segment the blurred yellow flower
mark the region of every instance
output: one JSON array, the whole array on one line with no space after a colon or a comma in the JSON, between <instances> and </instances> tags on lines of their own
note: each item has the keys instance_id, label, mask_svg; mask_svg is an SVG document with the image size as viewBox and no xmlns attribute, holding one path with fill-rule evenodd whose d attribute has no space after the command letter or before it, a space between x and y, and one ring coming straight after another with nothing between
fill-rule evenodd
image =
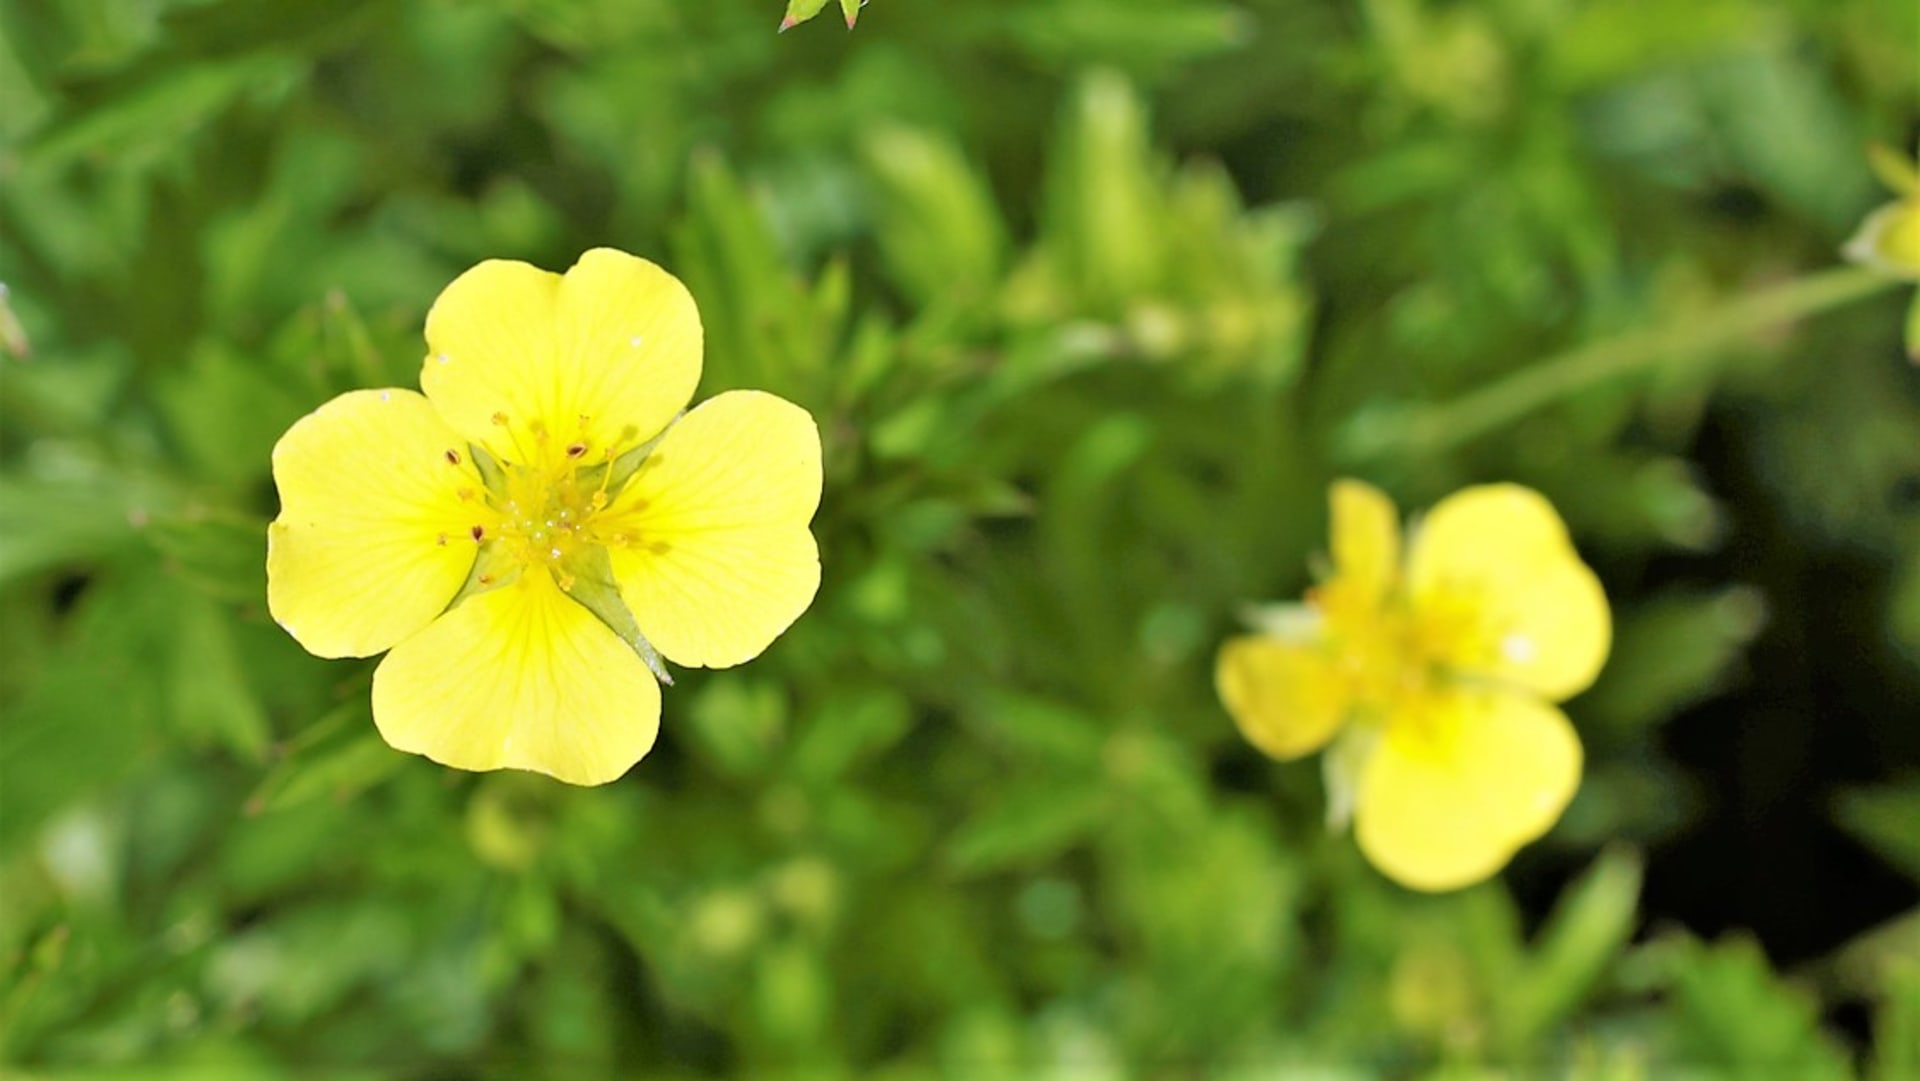
<instances>
[{"instance_id":1,"label":"blurred yellow flower","mask_svg":"<svg viewBox=\"0 0 1920 1081\"><path fill-rule=\"evenodd\" d=\"M1842 250L1849 260L1899 278L1920 282L1920 161L1908 160L1885 146L1875 145L1869 148L1869 161L1875 173L1899 198L1870 212ZM1905 346L1910 359L1920 364L1920 291L1911 300L1905 327Z\"/></svg>"},{"instance_id":2,"label":"blurred yellow flower","mask_svg":"<svg viewBox=\"0 0 1920 1081\"><path fill-rule=\"evenodd\" d=\"M482 262L447 286L428 313L422 393L394 388L347 392L295 423L274 448L273 469L283 509L268 531L268 604L275 619L306 649L322 657L363 657L391 649L375 673L372 695L375 724L389 745L463 769L525 768L579 785L616 779L652 747L659 721L658 653L681 665L725 668L756 656L807 608L821 573L809 525L822 489L821 449L811 416L780 398L754 391L724 392L683 415L701 372L702 331L694 301L679 281L649 261L602 248L587 253L563 276L510 260Z\"/></svg>"},{"instance_id":3,"label":"blurred yellow flower","mask_svg":"<svg viewBox=\"0 0 1920 1081\"><path fill-rule=\"evenodd\" d=\"M1576 554L1552 505L1535 492L1511 484L1468 488L1439 503L1416 529L1403 562L1397 512L1382 492L1357 481L1339 481L1332 488L1332 574L1299 605L1266 610L1258 634L1230 639L1219 652L1217 691L1245 737L1263 752L1284 761L1328 747L1329 820L1338 827L1352 816L1358 845L1375 866L1406 886L1430 891L1457 888L1485 879L1555 823L1579 784L1583 751L1570 723L1554 704L1590 686L1604 662L1611 639L1610 613L1601 585Z\"/></svg>"},{"instance_id":4,"label":"blurred yellow flower","mask_svg":"<svg viewBox=\"0 0 1920 1081\"><path fill-rule=\"evenodd\" d=\"M1852 260L1903 278L1920 281L1920 169L1890 149L1876 145L1870 149L1870 162L1875 172L1899 198L1872 211L1845 246L1844 253Z\"/></svg>"}]
</instances>

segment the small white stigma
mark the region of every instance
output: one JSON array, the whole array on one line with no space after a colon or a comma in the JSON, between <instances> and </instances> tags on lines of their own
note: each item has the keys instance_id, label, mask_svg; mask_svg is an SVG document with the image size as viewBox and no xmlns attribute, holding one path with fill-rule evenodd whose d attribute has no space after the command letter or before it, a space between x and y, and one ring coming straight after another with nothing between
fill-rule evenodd
<instances>
[{"instance_id":1,"label":"small white stigma","mask_svg":"<svg viewBox=\"0 0 1920 1081\"><path fill-rule=\"evenodd\" d=\"M1501 652L1508 661L1518 664L1528 664L1537 658L1537 648L1532 639L1520 634L1512 634L1504 638L1501 643Z\"/></svg>"}]
</instances>

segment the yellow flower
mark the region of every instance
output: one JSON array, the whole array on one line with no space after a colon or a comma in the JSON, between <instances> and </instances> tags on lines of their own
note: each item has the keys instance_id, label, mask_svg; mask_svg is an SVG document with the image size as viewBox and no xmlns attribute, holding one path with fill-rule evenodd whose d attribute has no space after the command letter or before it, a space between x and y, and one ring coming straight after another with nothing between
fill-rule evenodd
<instances>
[{"instance_id":1,"label":"yellow flower","mask_svg":"<svg viewBox=\"0 0 1920 1081\"><path fill-rule=\"evenodd\" d=\"M1260 634L1230 639L1217 657L1216 684L1222 700L1247 739L1273 758L1292 759L1331 745L1326 760L1333 824L1353 818L1357 842L1372 864L1404 885L1429 891L1462 887L1491 875L1556 821L1579 784L1581 743L1556 704L1589 686L1605 661L1611 634L1608 604L1596 576L1579 560L1553 507L1535 492L1509 484L1468 488L1439 503L1414 532L1403 564L1397 512L1382 492L1356 481L1340 481L1331 489L1333 573L1300 606L1268 611Z\"/></svg>"},{"instance_id":2,"label":"yellow flower","mask_svg":"<svg viewBox=\"0 0 1920 1081\"><path fill-rule=\"evenodd\" d=\"M447 286L428 313L421 393L395 388L347 392L297 422L274 447L273 468L283 510L269 528L268 601L273 616L304 648L322 657L362 657L390 650L373 676L373 715L380 733L393 746L461 769L525 768L581 785L616 779L652 747L659 722L658 653L681 666L726 667L755 657L807 608L821 573L810 524L822 487L821 446L811 416L792 403L755 391L724 392L682 415L701 374L702 332L693 299L678 280L648 261L605 248L586 253L563 277L510 260L482 262Z\"/></svg>"},{"instance_id":3,"label":"yellow flower","mask_svg":"<svg viewBox=\"0 0 1920 1081\"><path fill-rule=\"evenodd\" d=\"M1879 144L1869 147L1869 160L1874 172L1899 198L1870 212L1842 251L1852 261L1902 279L1920 282L1920 160L1909 160ZM1904 329L1905 348L1910 359L1920 364L1920 290L1910 301Z\"/></svg>"},{"instance_id":4,"label":"yellow flower","mask_svg":"<svg viewBox=\"0 0 1920 1081\"><path fill-rule=\"evenodd\" d=\"M1872 211L1844 247L1844 253L1851 260L1906 279L1920 281L1920 168L1890 149L1877 144L1869 147L1869 160L1874 171L1899 198Z\"/></svg>"}]
</instances>

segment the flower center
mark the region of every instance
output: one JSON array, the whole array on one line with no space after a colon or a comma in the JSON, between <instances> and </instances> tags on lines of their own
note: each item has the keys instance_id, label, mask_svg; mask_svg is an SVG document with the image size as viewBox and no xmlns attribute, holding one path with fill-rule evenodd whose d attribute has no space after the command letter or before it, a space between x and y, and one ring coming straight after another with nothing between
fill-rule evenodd
<instances>
[{"instance_id":1,"label":"flower center","mask_svg":"<svg viewBox=\"0 0 1920 1081\"><path fill-rule=\"evenodd\" d=\"M538 421L518 426L503 414L495 414L494 423L506 430L505 454L489 457L480 453L485 492L463 490L461 496L477 504L471 539L478 544L492 543L518 568L546 568L564 591L572 589L581 560L597 548L623 547L637 540L619 527L609 530L603 513L631 477L617 459L636 444L630 429L623 443L595 450L581 438L547 453L550 442L547 428ZM446 460L457 466L463 458L459 449L446 450ZM481 585L491 584L493 573L480 575Z\"/></svg>"},{"instance_id":2,"label":"flower center","mask_svg":"<svg viewBox=\"0 0 1920 1081\"><path fill-rule=\"evenodd\" d=\"M563 566L583 547L600 543L592 528L593 518L611 499L604 487L605 470L574 470L553 478L526 467L508 466L505 499L500 505L499 540L522 566L549 566L565 582Z\"/></svg>"},{"instance_id":3,"label":"flower center","mask_svg":"<svg viewBox=\"0 0 1920 1081\"><path fill-rule=\"evenodd\" d=\"M1384 718L1408 716L1442 684L1453 678L1460 657L1477 656L1489 630L1471 593L1447 592L1421 598L1417 606L1397 590L1381 602L1335 579L1310 593L1309 602L1320 612L1327 640L1362 712Z\"/></svg>"}]
</instances>

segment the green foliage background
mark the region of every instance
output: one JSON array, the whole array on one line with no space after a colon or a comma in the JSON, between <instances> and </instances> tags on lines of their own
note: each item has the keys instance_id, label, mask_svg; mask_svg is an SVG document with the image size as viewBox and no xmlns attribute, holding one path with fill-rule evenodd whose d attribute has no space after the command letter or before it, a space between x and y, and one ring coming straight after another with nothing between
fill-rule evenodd
<instances>
[{"instance_id":1,"label":"green foliage background","mask_svg":"<svg viewBox=\"0 0 1920 1081\"><path fill-rule=\"evenodd\" d=\"M0 360L0 1057L16 1077L1109 1077L1920 1077L1920 917L1912 912L1780 973L1751 936L1644 918L1643 860L1734 796L1670 757L1666 725L1754 678L1748 646L1781 619L1868 658L1872 767L1817 798L1889 867L1920 880L1920 383L1900 358L1897 293L1831 264L1877 193L1862 155L1869 139L1910 146L1920 111L1920 9L1905 0L879 0L851 36L826 18L777 36L771 0L8 0L0 5L0 270L32 356ZM414 383L425 306L460 269L494 255L560 268L601 243L654 257L688 281L709 333L704 393L756 385L807 405L826 438L825 584L810 613L758 662L669 688L660 747L620 783L581 791L527 775L460 775L385 748L367 715L369 664L310 659L264 615L263 524L275 511L267 453L289 422L345 388ZM1569 706L1588 746L1588 780L1562 825L1499 881L1450 897L1404 893L1324 829L1317 768L1267 763L1241 744L1212 695L1211 655L1245 601L1297 596L1324 536L1326 483L1364 475L1416 508L1474 480L1515 479L1548 493L1609 585L1620 634L1603 682ZM1765 560L1746 560L1739 497L1771 509L1776 551L1829 545L1876 569L1839 615L1807 616L1794 599L1842 590L1816 574L1782 596ZM1707 738L1789 757L1829 731L1813 700L1783 700L1784 722L1721 709ZM1745 494L1715 490L1699 458L1730 409L1758 480Z\"/></svg>"}]
</instances>

